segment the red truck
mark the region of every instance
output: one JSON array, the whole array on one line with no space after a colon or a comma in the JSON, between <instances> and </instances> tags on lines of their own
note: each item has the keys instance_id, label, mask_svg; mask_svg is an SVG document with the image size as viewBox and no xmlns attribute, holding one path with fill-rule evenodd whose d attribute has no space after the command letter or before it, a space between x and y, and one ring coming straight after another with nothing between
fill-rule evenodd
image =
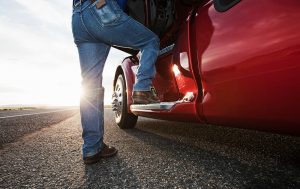
<instances>
[{"instance_id":1,"label":"red truck","mask_svg":"<svg viewBox=\"0 0 300 189\"><path fill-rule=\"evenodd\" d=\"M133 128L137 121L138 116L142 116L160 119L190 122L195 122L245 128L275 132L287 133L300 135L300 11L300 0L294 0L194 0L143 0L139 1L129 0L127 6L127 13L156 33L161 38L161 49L156 65L156 78L152 81L162 103L156 104L132 105L131 95L139 60L139 56L135 50L123 49L133 55L125 58L115 71L113 107L116 122L120 128Z\"/></svg>"}]
</instances>

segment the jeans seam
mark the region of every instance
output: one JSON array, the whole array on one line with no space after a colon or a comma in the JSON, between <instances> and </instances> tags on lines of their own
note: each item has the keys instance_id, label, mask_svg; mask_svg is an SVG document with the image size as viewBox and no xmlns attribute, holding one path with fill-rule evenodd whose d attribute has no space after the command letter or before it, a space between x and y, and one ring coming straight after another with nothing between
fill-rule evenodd
<instances>
[{"instance_id":1,"label":"jeans seam","mask_svg":"<svg viewBox=\"0 0 300 189\"><path fill-rule=\"evenodd\" d=\"M97 41L97 39L90 33L85 25L83 19L83 15L82 17L83 14L80 15L81 22L85 31L95 40Z\"/></svg>"}]
</instances>

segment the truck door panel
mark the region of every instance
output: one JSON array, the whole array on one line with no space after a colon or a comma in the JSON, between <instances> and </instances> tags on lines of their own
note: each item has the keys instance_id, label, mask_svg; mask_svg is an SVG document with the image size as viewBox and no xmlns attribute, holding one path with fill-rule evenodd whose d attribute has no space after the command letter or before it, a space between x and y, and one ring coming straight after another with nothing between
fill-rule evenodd
<instances>
[{"instance_id":1,"label":"truck door panel","mask_svg":"<svg viewBox=\"0 0 300 189\"><path fill-rule=\"evenodd\" d=\"M265 129L270 126L275 127L274 122L276 122L279 130L281 125L290 123L291 126L299 124L298 118L300 115L300 102L298 99L300 95L300 67L299 63L300 57L300 24L298 24L300 17L300 1L296 0L288 0L283 2L280 0L244 0L225 12L217 12L211 2L199 9L196 17L197 31L196 30L197 40L198 64L199 64L204 96L202 103L197 106L203 106L203 111L208 122L216 124L246 126L260 125L264 124Z\"/></svg>"}]
</instances>

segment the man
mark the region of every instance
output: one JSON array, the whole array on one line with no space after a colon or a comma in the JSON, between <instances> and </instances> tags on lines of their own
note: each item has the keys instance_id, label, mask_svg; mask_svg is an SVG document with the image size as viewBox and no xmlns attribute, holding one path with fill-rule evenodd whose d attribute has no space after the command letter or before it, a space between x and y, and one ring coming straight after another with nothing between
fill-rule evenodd
<instances>
[{"instance_id":1,"label":"man","mask_svg":"<svg viewBox=\"0 0 300 189\"><path fill-rule=\"evenodd\" d=\"M83 155L83 160L85 164L90 164L95 163L104 157L110 157L116 154L117 150L113 147L109 147L103 142L104 126L103 115L104 111L103 107L104 89L102 86L102 74L104 65L110 49L112 45L123 47L129 47L141 51L141 57L140 64L137 75L137 81L133 88L133 99L134 103L158 103L158 99L151 89L152 82L155 72L155 63L158 55L159 47L159 38L151 31L124 13L116 0L73 0L72 28L74 40L78 49L81 69L82 81L82 85L85 91L85 95L81 99L80 106L81 120L83 131L82 135L84 142L82 147ZM117 0L120 2L125 0Z\"/></svg>"}]
</instances>

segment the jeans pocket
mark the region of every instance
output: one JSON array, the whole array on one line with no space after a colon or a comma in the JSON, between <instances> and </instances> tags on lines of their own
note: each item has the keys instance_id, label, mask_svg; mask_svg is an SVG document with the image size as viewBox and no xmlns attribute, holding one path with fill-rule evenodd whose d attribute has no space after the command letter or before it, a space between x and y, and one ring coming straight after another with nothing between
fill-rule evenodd
<instances>
[{"instance_id":1,"label":"jeans pocket","mask_svg":"<svg viewBox=\"0 0 300 189\"><path fill-rule=\"evenodd\" d=\"M103 26L112 25L121 17L121 10L114 1L115 0L106 0L106 3L102 7L98 9L96 5L97 4L99 0L94 3L90 7L93 13L96 17L98 20Z\"/></svg>"}]
</instances>

